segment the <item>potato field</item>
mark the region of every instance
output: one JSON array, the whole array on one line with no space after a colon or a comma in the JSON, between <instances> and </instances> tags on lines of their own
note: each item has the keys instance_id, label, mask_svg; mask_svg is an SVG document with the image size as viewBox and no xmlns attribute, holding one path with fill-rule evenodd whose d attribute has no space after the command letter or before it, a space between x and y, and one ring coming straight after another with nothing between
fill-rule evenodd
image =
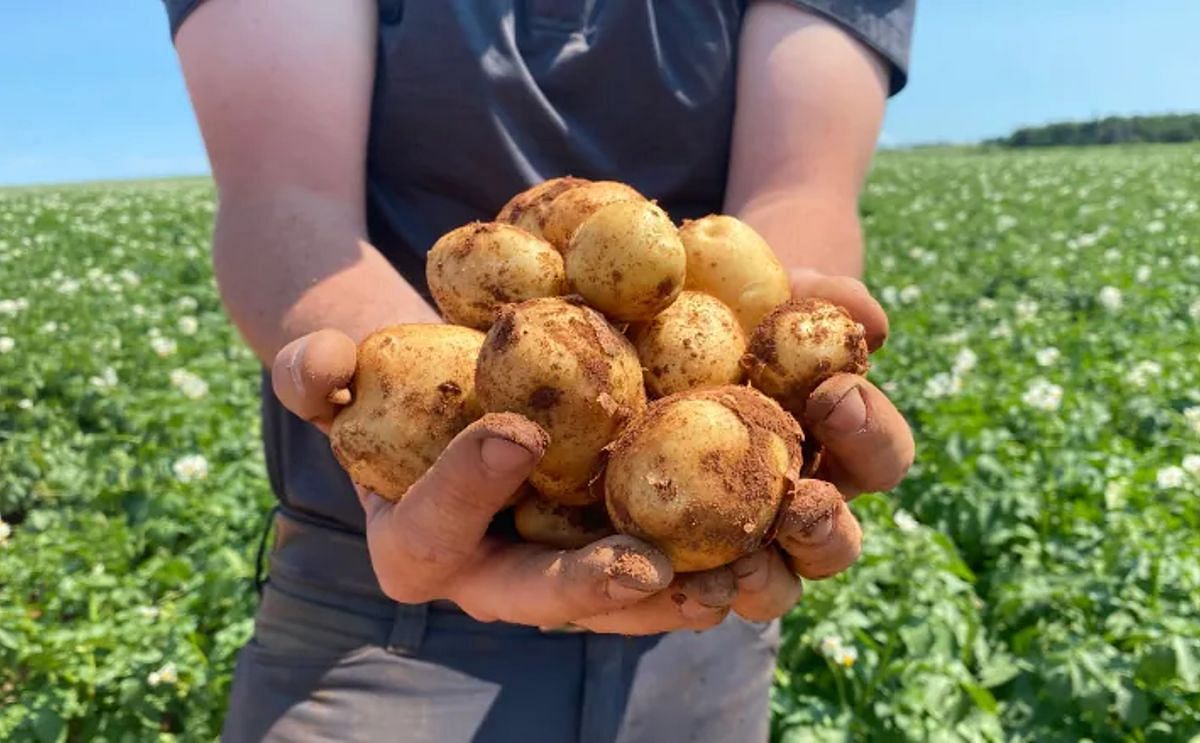
<instances>
[{"instance_id":1,"label":"potato field","mask_svg":"<svg viewBox=\"0 0 1200 743\"><path fill-rule=\"evenodd\" d=\"M868 245L868 283L890 314L891 336L869 371L910 419L919 451L909 479L890 495L862 495L851 504L865 532L863 559L838 578L807 584L803 602L787 617L772 703L774 735L779 741L1200 741L1200 146L1158 146L1018 152L934 149L880 154L861 204ZM207 258L215 194L205 180L0 189L0 740L212 740L218 735L236 652L252 630L255 554L271 502L258 441L259 366L222 314Z\"/></svg>"}]
</instances>

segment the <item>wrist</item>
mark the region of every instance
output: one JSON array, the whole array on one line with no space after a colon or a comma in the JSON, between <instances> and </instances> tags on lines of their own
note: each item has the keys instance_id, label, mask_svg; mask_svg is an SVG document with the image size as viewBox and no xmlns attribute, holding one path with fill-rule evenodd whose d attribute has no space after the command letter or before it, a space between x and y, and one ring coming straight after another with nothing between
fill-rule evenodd
<instances>
[{"instance_id":1,"label":"wrist","mask_svg":"<svg viewBox=\"0 0 1200 743\"><path fill-rule=\"evenodd\" d=\"M764 202L751 202L736 215L755 228L773 248L780 261L787 270L807 269L830 275L861 277L863 262L863 235L856 202L845 196L807 193L803 192Z\"/></svg>"}]
</instances>

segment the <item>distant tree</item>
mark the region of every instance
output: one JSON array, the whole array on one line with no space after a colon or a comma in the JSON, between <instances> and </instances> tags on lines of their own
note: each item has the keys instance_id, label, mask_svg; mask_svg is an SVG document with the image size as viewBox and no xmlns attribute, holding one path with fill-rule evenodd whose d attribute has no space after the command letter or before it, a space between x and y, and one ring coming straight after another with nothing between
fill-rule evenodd
<instances>
[{"instance_id":1,"label":"distant tree","mask_svg":"<svg viewBox=\"0 0 1200 743\"><path fill-rule=\"evenodd\" d=\"M1142 142L1179 142L1200 141L1200 114L1172 114L1154 116L1108 117L1097 120L1053 123L1041 126L1019 128L1008 136L989 140L985 144L1016 148L1033 147L1103 145Z\"/></svg>"}]
</instances>

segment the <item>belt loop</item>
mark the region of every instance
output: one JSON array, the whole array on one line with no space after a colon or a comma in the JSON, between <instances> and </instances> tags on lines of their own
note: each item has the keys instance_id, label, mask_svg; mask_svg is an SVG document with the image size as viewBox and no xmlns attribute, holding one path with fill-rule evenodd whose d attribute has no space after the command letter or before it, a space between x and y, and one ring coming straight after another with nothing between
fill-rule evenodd
<instances>
[{"instance_id":1,"label":"belt loop","mask_svg":"<svg viewBox=\"0 0 1200 743\"><path fill-rule=\"evenodd\" d=\"M387 644L387 651L400 655L414 656L419 653L425 632L429 608L429 604L396 604L396 613Z\"/></svg>"}]
</instances>

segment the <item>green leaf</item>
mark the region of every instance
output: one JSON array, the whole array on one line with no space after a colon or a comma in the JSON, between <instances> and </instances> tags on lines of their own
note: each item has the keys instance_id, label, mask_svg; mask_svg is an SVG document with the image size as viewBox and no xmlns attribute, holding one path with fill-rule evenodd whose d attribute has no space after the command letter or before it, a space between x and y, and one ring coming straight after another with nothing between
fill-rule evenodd
<instances>
[{"instance_id":1,"label":"green leaf","mask_svg":"<svg viewBox=\"0 0 1200 743\"><path fill-rule=\"evenodd\" d=\"M968 681L962 681L961 686L974 701L978 707L990 714L995 715L998 710L998 705L994 696L984 687Z\"/></svg>"},{"instance_id":2,"label":"green leaf","mask_svg":"<svg viewBox=\"0 0 1200 743\"><path fill-rule=\"evenodd\" d=\"M44 706L36 711L32 724L34 734L39 743L60 743L65 740L67 729L66 722L56 709Z\"/></svg>"}]
</instances>

